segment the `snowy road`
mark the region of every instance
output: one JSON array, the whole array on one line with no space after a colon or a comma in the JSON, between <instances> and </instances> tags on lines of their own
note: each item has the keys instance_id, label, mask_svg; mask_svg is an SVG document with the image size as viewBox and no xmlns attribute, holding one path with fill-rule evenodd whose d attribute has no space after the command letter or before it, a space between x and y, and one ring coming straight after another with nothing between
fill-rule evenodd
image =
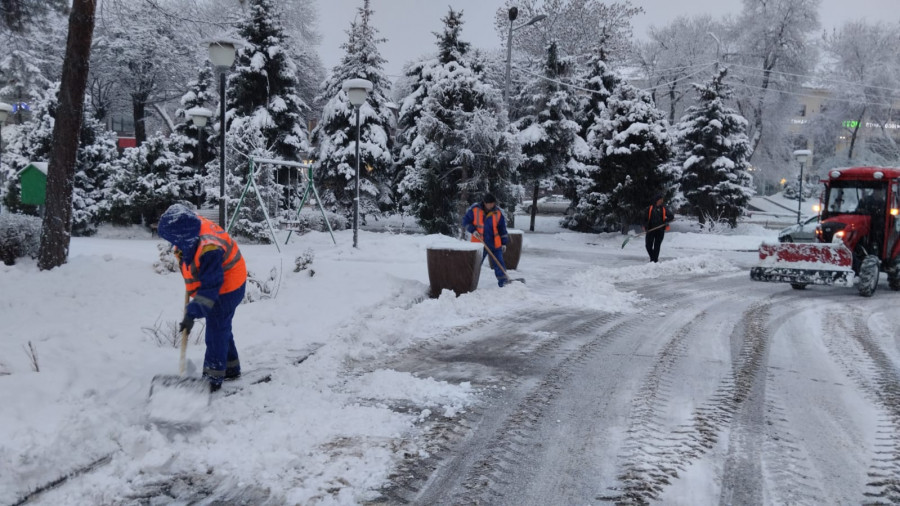
<instances>
[{"instance_id":1,"label":"snowy road","mask_svg":"<svg viewBox=\"0 0 900 506\"><path fill-rule=\"evenodd\" d=\"M273 505L442 504L540 505L554 504L879 504L900 502L900 350L897 339L899 293L889 291L885 279L872 299L845 288L793 290L787 285L750 282L755 246L775 233L752 228L741 234L697 234L688 223L666 237L660 264L648 264L639 239L624 248L619 234L588 235L562 231L553 219L527 239L517 276L528 281L498 290L485 266L477 292L428 300L424 249L436 238L413 234L363 234L365 248L353 249L345 230L336 247L328 234L303 236L283 255L264 245L243 247L255 273L275 272L282 279L279 297L244 305L236 322L247 378L211 403L213 417L193 431L169 432L146 421L145 404L151 376L174 367L175 349L147 332L178 322L180 278L155 273L156 242L148 239L92 238L75 240L76 253L66 267L41 274L29 263L0 269L2 281L18 289L0 293L0 311L6 335L0 350L0 504L262 504ZM315 252L314 273L283 268L309 248ZM38 351L41 372L31 370L25 351L33 343ZM203 348L193 343L188 358L201 364ZM253 374L269 375L269 380L254 384ZM112 298L123 307L110 313Z\"/></svg>"},{"instance_id":2,"label":"snowy road","mask_svg":"<svg viewBox=\"0 0 900 506\"><path fill-rule=\"evenodd\" d=\"M744 271L620 283L617 288L638 292L645 300L638 314L617 314L580 310L565 312L534 307L467 331L467 338L452 346L422 347L387 366L450 381L469 380L492 393L463 422L433 425L431 455L407 459L377 503L456 504L578 504L609 503L718 504L862 504L899 500L900 380L898 373L896 295L882 286L875 298L863 299L850 290L813 289L795 292L787 285L752 283ZM560 269L572 273L598 262L597 254L559 258ZM528 254L552 256L552 250L534 249Z\"/></svg>"}]
</instances>

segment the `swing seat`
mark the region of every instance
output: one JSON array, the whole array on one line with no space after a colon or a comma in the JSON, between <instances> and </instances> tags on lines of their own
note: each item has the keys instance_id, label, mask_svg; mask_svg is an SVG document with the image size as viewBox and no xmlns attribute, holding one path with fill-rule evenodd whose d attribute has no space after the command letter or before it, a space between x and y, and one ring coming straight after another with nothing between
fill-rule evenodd
<instances>
[{"instance_id":1,"label":"swing seat","mask_svg":"<svg viewBox=\"0 0 900 506\"><path fill-rule=\"evenodd\" d=\"M278 223L279 230L285 231L300 232L304 232L308 229L303 228L304 223L298 220L289 220L281 219Z\"/></svg>"}]
</instances>

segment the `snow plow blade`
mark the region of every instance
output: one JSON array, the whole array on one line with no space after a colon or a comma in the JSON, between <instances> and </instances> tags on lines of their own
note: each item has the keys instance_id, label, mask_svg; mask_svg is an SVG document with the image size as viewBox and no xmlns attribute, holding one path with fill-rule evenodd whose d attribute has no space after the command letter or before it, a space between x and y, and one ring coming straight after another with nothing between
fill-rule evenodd
<instances>
[{"instance_id":1,"label":"snow plow blade","mask_svg":"<svg viewBox=\"0 0 900 506\"><path fill-rule=\"evenodd\" d=\"M849 287L853 285L855 278L852 266L852 253L844 244L830 243L780 243L778 244L762 244L759 249L760 265L751 269L750 278L756 281L789 283L799 285L829 285Z\"/></svg>"}]
</instances>

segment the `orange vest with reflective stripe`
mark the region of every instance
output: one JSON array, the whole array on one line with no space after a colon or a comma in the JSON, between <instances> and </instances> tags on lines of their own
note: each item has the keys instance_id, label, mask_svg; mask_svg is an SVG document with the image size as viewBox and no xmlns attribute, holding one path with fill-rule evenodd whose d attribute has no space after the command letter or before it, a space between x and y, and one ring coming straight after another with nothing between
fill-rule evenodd
<instances>
[{"instance_id":1,"label":"orange vest with reflective stripe","mask_svg":"<svg viewBox=\"0 0 900 506\"><path fill-rule=\"evenodd\" d=\"M666 211L666 207L662 205L662 214L663 222L666 223L666 217L667 219ZM652 219L652 214L654 206L655 205L651 205L648 212L648 224L650 219ZM668 224L665 228L666 231L670 230L670 226Z\"/></svg>"},{"instance_id":2,"label":"orange vest with reflective stripe","mask_svg":"<svg viewBox=\"0 0 900 506\"><path fill-rule=\"evenodd\" d=\"M499 215L499 212L495 208L485 215L484 210L478 206L473 207L473 225L481 236L484 237L484 225L486 217L491 217L495 214ZM502 245L502 241L499 235L498 228L499 217L493 216L492 223L494 241L494 249L500 248ZM480 240L476 239L473 235L470 242L481 242Z\"/></svg>"},{"instance_id":3,"label":"orange vest with reflective stripe","mask_svg":"<svg viewBox=\"0 0 900 506\"><path fill-rule=\"evenodd\" d=\"M180 265L188 293L192 296L200 289L199 266L201 255L212 248L218 248L224 251L222 267L224 272L224 278L223 283L219 290L219 294L231 292L238 289L246 281L247 272L244 260L237 245L223 229L208 219L198 216L201 223L199 235L199 242L193 260L188 267L183 261Z\"/></svg>"}]
</instances>

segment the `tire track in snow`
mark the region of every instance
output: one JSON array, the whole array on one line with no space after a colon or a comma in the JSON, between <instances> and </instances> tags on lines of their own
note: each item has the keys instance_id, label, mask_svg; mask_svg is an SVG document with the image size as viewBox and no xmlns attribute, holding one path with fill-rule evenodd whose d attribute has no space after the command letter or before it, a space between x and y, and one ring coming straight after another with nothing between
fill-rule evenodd
<instances>
[{"instance_id":1,"label":"tire track in snow","mask_svg":"<svg viewBox=\"0 0 900 506\"><path fill-rule=\"evenodd\" d=\"M388 484L379 490L380 496L366 504L397 504L442 502L446 499L441 492L451 487L454 480L478 464L511 468L525 455L506 443L499 443L492 435L500 433L512 438L523 437L522 424L509 422L510 417L518 420L533 420L534 405L546 401L537 389L529 388L538 383L535 377L543 379L543 385L548 383L547 376L553 376L554 365L565 352L560 349L575 338L614 324L620 316L612 314L580 311L563 315L556 309L548 312L532 312L530 316L515 319L515 326L507 325L508 332L501 332L503 339L510 344L506 351L515 355L527 354L522 359L532 362L527 370L520 369L508 371L498 379L504 382L504 389L486 388L483 401L460 417L453 419L434 417L427 422L424 434L417 440L415 451L409 451L390 477ZM504 356L493 356L488 359L477 351L464 354L457 353L455 349L447 350L423 348L405 358L404 364L419 363L427 356L429 374L434 373L434 364L472 360L488 367L505 360ZM515 348L515 341L529 330L522 328L522 323L542 322L533 330L539 332L552 332L552 336L532 350L521 351ZM496 455L496 462L476 464L475 459L488 448L505 447L509 451ZM532 393L517 400L508 398L523 389ZM437 478L431 474L441 467L443 471ZM428 489L439 490L428 497ZM467 349L473 346L465 343Z\"/></svg>"},{"instance_id":2,"label":"tire track in snow","mask_svg":"<svg viewBox=\"0 0 900 506\"><path fill-rule=\"evenodd\" d=\"M531 452L528 447L533 441L537 426L546 413L546 409L581 364L601 351L612 338L626 340L641 328L641 322L632 319L628 319L595 336L552 368L518 405L512 414L503 421L502 425L481 453L481 457L470 468L462 482L463 493L459 497L445 498L449 504L492 504L502 502L502 488L511 484L508 478L519 472L519 462ZM575 336L586 336L598 331L602 321L586 322L566 333Z\"/></svg>"},{"instance_id":3,"label":"tire track in snow","mask_svg":"<svg viewBox=\"0 0 900 506\"><path fill-rule=\"evenodd\" d=\"M658 499L665 486L693 461L697 460L715 445L721 432L733 421L740 408L747 400L763 368L768 337L766 326L769 316L769 303L754 303L743 315L735 330L740 335L741 345L732 365L732 374L723 380L707 401L693 411L691 424L683 424L674 430L667 431L659 428L653 420L662 407L662 399L649 403L635 421L634 437L629 440L632 453L623 456L622 472L618 478L622 485L606 495L598 496L597 500L622 504L646 504ZM680 330L666 346L658 357L656 366L645 384L646 391L654 391L654 385L665 384L656 377L664 377L673 368L665 353L679 348L691 331L693 322ZM664 398L656 394L655 399Z\"/></svg>"},{"instance_id":4,"label":"tire track in snow","mask_svg":"<svg viewBox=\"0 0 900 506\"><path fill-rule=\"evenodd\" d=\"M867 317L859 307L850 307L843 317L832 316L825 324L828 333L832 338L826 343L835 358L853 379L883 412L883 416L879 419L873 461L867 474L870 480L866 485L864 504L900 504L900 416L900 376L895 363L882 348L868 326ZM853 341L847 341L845 337L850 337Z\"/></svg>"}]
</instances>

